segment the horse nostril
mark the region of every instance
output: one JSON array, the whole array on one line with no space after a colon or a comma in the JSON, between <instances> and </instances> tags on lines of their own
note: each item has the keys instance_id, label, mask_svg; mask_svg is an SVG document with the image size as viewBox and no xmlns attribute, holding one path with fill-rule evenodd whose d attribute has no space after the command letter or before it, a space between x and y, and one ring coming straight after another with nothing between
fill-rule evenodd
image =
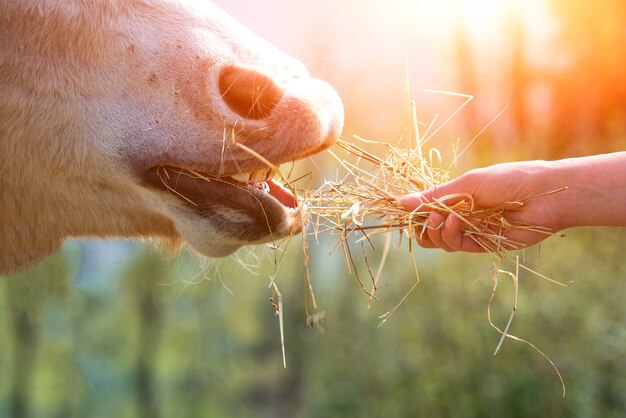
<instances>
[{"instance_id":1,"label":"horse nostril","mask_svg":"<svg viewBox=\"0 0 626 418\"><path fill-rule=\"evenodd\" d=\"M244 118L257 120L267 118L281 99L283 92L270 78L254 70L238 67L230 66L223 69L219 78L219 88L222 98L229 108Z\"/></svg>"}]
</instances>

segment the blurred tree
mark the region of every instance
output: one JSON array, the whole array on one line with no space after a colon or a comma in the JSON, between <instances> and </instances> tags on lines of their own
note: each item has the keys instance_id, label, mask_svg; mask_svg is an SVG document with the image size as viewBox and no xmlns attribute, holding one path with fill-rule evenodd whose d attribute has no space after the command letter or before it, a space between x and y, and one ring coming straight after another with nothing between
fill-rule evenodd
<instances>
[{"instance_id":1,"label":"blurred tree","mask_svg":"<svg viewBox=\"0 0 626 418\"><path fill-rule=\"evenodd\" d=\"M557 154L577 154L593 152L603 152L625 148L626 130L626 2L619 0L580 1L552 0L551 4L560 25L560 32L556 46L560 56L564 57L564 61L554 73L551 81L553 92L553 112L551 126L553 141L553 152Z\"/></svg>"},{"instance_id":2,"label":"blurred tree","mask_svg":"<svg viewBox=\"0 0 626 418\"><path fill-rule=\"evenodd\" d=\"M528 123L526 110L528 105L526 99L526 93L529 85L528 74L529 76L528 66L525 59L524 26L521 17L521 6L520 2L512 2L508 12L507 20L510 31L510 80L511 84L510 105L513 118L513 124L517 135L516 142L518 146L522 143L527 134L527 125Z\"/></svg>"},{"instance_id":3,"label":"blurred tree","mask_svg":"<svg viewBox=\"0 0 626 418\"><path fill-rule=\"evenodd\" d=\"M36 268L24 273L19 274L4 280L6 304L8 309L10 333L12 337L11 390L9 405L10 416L14 418L30 417L35 413L32 403L33 396L32 392L37 368L37 358L40 342L42 316L45 311L46 303L50 298L61 297L66 294L68 287L67 267L61 257L51 257Z\"/></svg>"},{"instance_id":4,"label":"blurred tree","mask_svg":"<svg viewBox=\"0 0 626 418\"><path fill-rule=\"evenodd\" d=\"M470 35L467 26L466 18L461 12L460 8L454 8L454 54L456 62L458 85L458 92L475 96L479 94L477 83L477 78L475 58L470 40ZM475 106L468 106L458 117L462 119L463 129L467 132L472 132L477 129L479 124Z\"/></svg>"},{"instance_id":5,"label":"blurred tree","mask_svg":"<svg viewBox=\"0 0 626 418\"><path fill-rule=\"evenodd\" d=\"M138 337L136 349L135 380L135 391L137 403L137 416L149 418L157 418L161 416L156 377L157 367L157 360L163 329L163 317L158 279L168 277L171 266L164 257L153 251L141 255L131 264L126 274L127 278L123 280L123 284L128 292L129 301L136 310L136 316Z\"/></svg>"},{"instance_id":6,"label":"blurred tree","mask_svg":"<svg viewBox=\"0 0 626 418\"><path fill-rule=\"evenodd\" d=\"M483 18L482 13L468 16L466 7L454 7L453 43L456 72L458 86L457 91L474 96L476 102L468 106L455 117L461 120L461 135L470 138L486 126L487 121L480 116L482 101L488 97L490 90L497 89L505 94L503 101L508 104L508 111L503 118L510 122L506 138L490 138L491 130L483 134L479 140L472 144L473 157L479 165L486 164L494 157L494 150L504 147L511 148L519 155L519 150L527 146L525 139L528 134L527 93L531 78L531 71L526 58L525 29L521 11L523 6L518 2L509 2L502 10L501 18L505 23L506 32L497 34L502 43L501 48L506 52L500 55L495 51L489 51L489 38L472 39L472 34L482 23L471 19ZM489 74L480 73L484 68L478 60L490 59L490 66L499 67L502 74L502 79L493 78L493 74L499 73L491 68ZM481 161L486 155L488 160Z\"/></svg>"}]
</instances>

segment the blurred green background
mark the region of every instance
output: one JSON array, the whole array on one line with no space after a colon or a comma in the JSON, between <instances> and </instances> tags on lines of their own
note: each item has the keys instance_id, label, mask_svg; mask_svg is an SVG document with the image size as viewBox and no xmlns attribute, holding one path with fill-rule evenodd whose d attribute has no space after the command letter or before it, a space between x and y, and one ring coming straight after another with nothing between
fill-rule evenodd
<instances>
[{"instance_id":1,"label":"blurred green background","mask_svg":"<svg viewBox=\"0 0 626 418\"><path fill-rule=\"evenodd\" d=\"M294 244L276 279L284 301L287 368L283 369L278 321L269 302L268 280L273 271L271 250L256 253L207 266L186 252L169 260L154 248L120 243L73 243L29 273L2 279L0 294L0 416L83 417L344 417L416 416L493 417L621 417L626 410L626 305L626 269L621 261L626 242L623 230L592 229L573 232L566 238L548 240L539 251L527 251L526 265L553 278L575 283L565 290L531 274L521 273L519 307L511 332L536 344L558 364L569 391L563 400L559 381L550 366L529 347L508 340L495 358L492 354L500 336L488 326L486 311L491 285L489 257L416 251L422 281L391 319L380 327L378 318L403 296L413 281L410 259L404 248L393 252L384 272L380 301L367 310L367 298L353 276L346 275L341 256L328 256L322 248L313 246L313 280L320 309L326 312L322 330L307 327L303 299L304 270L302 256ZM512 306L512 284L503 278L493 307L495 321L503 327ZM238 261L251 265L256 274L249 273Z\"/></svg>"},{"instance_id":2,"label":"blurred green background","mask_svg":"<svg viewBox=\"0 0 626 418\"><path fill-rule=\"evenodd\" d=\"M550 365L528 346L508 340L496 357L492 355L500 337L487 323L486 310L492 285L490 257L415 250L422 281L390 320L380 327L378 317L396 304L414 283L411 257L404 246L393 250L382 274L383 286L371 308L354 275L347 274L341 253L329 255L333 237L311 244L311 275L320 311L325 315L321 328L308 328L305 311L305 273L299 237L289 245L276 279L284 300L287 369L283 369L279 325L269 300L276 253L269 248L245 249L229 259L208 262L186 251L169 256L151 244L123 241L71 241L58 253L27 273L0 278L0 417L415 417L626 417L626 303L626 232L622 227L569 230L565 238L553 238L523 254L525 264L553 279L574 284L566 289L528 273L521 273L519 309L510 332L534 343L557 363L568 389L563 400L559 381ZM406 120L405 63L404 45L406 40L411 87L422 121L443 120L459 103L450 97L425 93L426 88L469 93L477 97L469 108L444 128L433 142L448 157L457 138L466 143L508 103L508 109L466 154L455 171L508 160L560 158L626 149L626 6L619 0L567 2L559 0L545 1L382 1L308 2L225 0L218 3L254 29L306 63L313 73L334 83L346 104L346 140L353 134L394 142L402 135ZM493 309L495 322L503 326L510 313L513 295L510 280L503 277ZM320 178L335 176L333 162L322 156L303 164ZM383 243L377 241L368 261L376 268Z\"/></svg>"}]
</instances>

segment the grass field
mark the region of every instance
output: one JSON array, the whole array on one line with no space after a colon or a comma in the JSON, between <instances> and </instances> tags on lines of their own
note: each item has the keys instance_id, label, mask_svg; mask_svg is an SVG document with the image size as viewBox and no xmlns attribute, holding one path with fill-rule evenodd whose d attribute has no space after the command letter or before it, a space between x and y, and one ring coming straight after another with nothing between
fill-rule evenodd
<instances>
[{"instance_id":1,"label":"grass field","mask_svg":"<svg viewBox=\"0 0 626 418\"><path fill-rule=\"evenodd\" d=\"M572 230L566 238L551 238L540 248L526 252L526 264L557 280L575 282L567 290L529 274L521 274L519 307L511 332L536 344L559 365L567 386L567 395L563 400L560 383L549 364L527 346L507 340L498 356L491 355L500 337L487 323L486 310L491 286L490 257L417 250L416 257L421 269L421 283L391 319L379 328L379 317L402 297L414 279L410 260L404 251L394 251L384 271L380 300L367 310L367 298L353 277L346 274L341 255L328 256L323 248L312 247L312 275L320 310L324 311L323 331L309 328L305 322L302 259L295 245L277 280L284 298L287 369L283 369L278 323L269 300L268 279L273 270L270 249L224 261L208 268L186 252L169 261L153 248L127 243L71 243L31 273L1 279L0 292L0 416L76 417L189 417L275 416L293 417L366 416L540 417L618 417L626 414L626 303L626 267L621 260L626 243L626 230L617 228ZM496 322L505 323L512 304L512 284L502 281L494 308ZM239 261L251 263L247 270Z\"/></svg>"}]
</instances>

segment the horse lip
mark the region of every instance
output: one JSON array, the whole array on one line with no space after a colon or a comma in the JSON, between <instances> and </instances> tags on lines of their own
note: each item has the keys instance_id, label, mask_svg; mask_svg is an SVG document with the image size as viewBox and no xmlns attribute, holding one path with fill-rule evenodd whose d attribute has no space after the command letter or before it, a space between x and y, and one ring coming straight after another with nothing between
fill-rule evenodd
<instances>
[{"instance_id":1,"label":"horse lip","mask_svg":"<svg viewBox=\"0 0 626 418\"><path fill-rule=\"evenodd\" d=\"M175 198L196 215L209 222L225 235L232 236L249 243L259 243L271 238L283 237L301 231L299 219L300 208L296 207L295 198L291 201L280 191L274 190L275 196L265 191L258 189L254 183L242 183L231 179L208 176L198 172L171 166L157 166L145 172L142 183L149 188L165 192ZM275 182L269 188L280 187Z\"/></svg>"}]
</instances>

